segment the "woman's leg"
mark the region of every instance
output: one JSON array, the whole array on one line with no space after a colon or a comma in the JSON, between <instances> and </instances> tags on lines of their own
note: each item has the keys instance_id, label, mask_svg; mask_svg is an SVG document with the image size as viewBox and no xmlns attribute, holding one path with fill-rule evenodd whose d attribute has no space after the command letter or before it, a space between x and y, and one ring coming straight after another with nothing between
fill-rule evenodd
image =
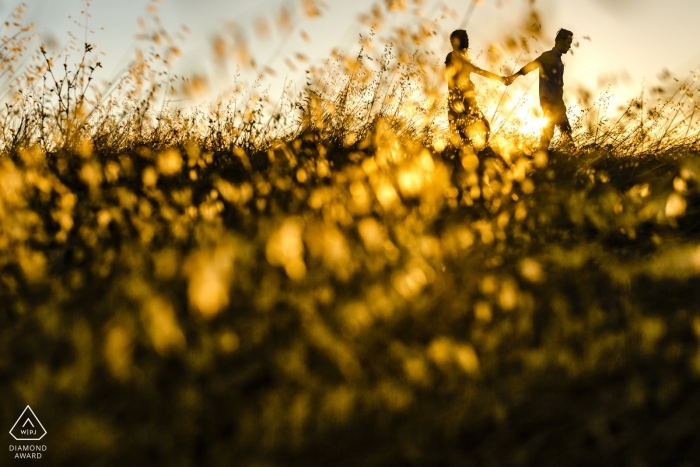
<instances>
[{"instance_id":1,"label":"woman's leg","mask_svg":"<svg viewBox=\"0 0 700 467\"><path fill-rule=\"evenodd\" d=\"M474 106L470 110L469 121L466 128L467 138L473 147L478 151L485 149L489 140L491 129L488 121L478 107Z\"/></svg>"}]
</instances>

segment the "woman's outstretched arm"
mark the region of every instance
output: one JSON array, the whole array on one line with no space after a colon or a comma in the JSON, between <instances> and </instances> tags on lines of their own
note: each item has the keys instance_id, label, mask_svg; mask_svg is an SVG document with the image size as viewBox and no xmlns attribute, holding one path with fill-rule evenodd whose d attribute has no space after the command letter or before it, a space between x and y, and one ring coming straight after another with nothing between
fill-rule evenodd
<instances>
[{"instance_id":1,"label":"woman's outstretched arm","mask_svg":"<svg viewBox=\"0 0 700 467\"><path fill-rule=\"evenodd\" d=\"M473 68L472 72L485 77L499 81L504 84L506 83L506 78L505 78L501 76L480 68L472 64L471 64Z\"/></svg>"}]
</instances>

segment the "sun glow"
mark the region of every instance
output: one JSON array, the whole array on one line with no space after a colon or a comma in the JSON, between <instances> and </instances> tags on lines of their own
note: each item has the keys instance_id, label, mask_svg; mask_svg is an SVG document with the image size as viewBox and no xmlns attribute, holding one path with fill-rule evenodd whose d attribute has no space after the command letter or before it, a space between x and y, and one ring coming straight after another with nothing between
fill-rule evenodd
<instances>
[{"instance_id":1,"label":"sun glow","mask_svg":"<svg viewBox=\"0 0 700 467\"><path fill-rule=\"evenodd\" d=\"M485 91L480 102L485 114L490 121L491 129L489 144L493 149L507 159L512 155L518 153L531 153L536 150L543 129L547 123L547 119L543 117L542 112L534 96L526 90L515 90L511 88L504 91L494 87Z\"/></svg>"}]
</instances>

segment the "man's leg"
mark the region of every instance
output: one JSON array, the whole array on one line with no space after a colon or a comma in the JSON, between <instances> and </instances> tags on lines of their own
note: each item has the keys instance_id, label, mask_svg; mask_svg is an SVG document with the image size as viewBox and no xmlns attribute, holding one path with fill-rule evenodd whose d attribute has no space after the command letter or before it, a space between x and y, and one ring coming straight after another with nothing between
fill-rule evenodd
<instances>
[{"instance_id":1,"label":"man's leg","mask_svg":"<svg viewBox=\"0 0 700 467\"><path fill-rule=\"evenodd\" d=\"M541 106L544 116L547 121L545 126L543 127L539 147L540 150L547 150L548 148L554 133L554 129L557 119L553 104L547 101L541 100Z\"/></svg>"},{"instance_id":2,"label":"man's leg","mask_svg":"<svg viewBox=\"0 0 700 467\"><path fill-rule=\"evenodd\" d=\"M554 126L558 127L561 133L563 138L567 140L567 145L573 144L572 132L571 127L566 114L566 107L563 101L555 102L541 101L541 104L545 118L547 119L547 123L543 130L540 146L541 149L548 149L554 133Z\"/></svg>"},{"instance_id":3,"label":"man's leg","mask_svg":"<svg viewBox=\"0 0 700 467\"><path fill-rule=\"evenodd\" d=\"M549 146L554 133L554 128L555 124L547 114L545 111L545 118L547 118L547 122L545 126L542 130L539 147L540 150L548 150Z\"/></svg>"},{"instance_id":4,"label":"man's leg","mask_svg":"<svg viewBox=\"0 0 700 467\"><path fill-rule=\"evenodd\" d=\"M575 150L576 145L573 139L572 134L572 130L567 116L565 106L564 111L561 116L561 120L557 124L563 139L566 141L564 143L567 148L573 147Z\"/></svg>"}]
</instances>

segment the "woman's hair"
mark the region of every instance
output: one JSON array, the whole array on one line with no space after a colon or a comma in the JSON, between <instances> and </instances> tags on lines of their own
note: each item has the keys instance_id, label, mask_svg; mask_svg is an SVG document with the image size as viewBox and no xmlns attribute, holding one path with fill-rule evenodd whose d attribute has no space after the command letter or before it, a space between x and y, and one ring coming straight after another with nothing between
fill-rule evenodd
<instances>
[{"instance_id":1,"label":"woman's hair","mask_svg":"<svg viewBox=\"0 0 700 467\"><path fill-rule=\"evenodd\" d=\"M459 49L469 49L469 39L466 30L462 29L457 29L451 33L450 38L451 44L455 37L459 39Z\"/></svg>"}]
</instances>

